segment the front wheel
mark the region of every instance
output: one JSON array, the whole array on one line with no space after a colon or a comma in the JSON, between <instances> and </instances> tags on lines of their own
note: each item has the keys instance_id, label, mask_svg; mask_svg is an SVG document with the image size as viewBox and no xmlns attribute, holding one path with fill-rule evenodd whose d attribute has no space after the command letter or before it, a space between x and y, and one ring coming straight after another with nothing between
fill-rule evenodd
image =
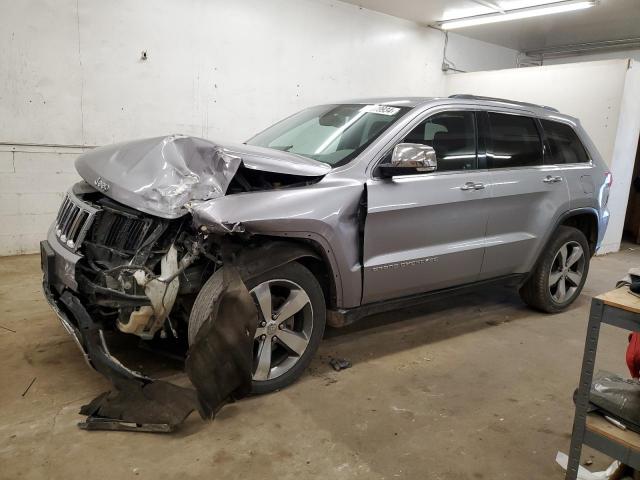
<instances>
[{"instance_id":1,"label":"front wheel","mask_svg":"<svg viewBox=\"0 0 640 480\"><path fill-rule=\"evenodd\" d=\"M530 277L520 290L521 298L529 305L535 308L548 313L555 313L565 310L579 295L586 281L589 267L590 253L589 246L585 235L578 229L566 226L560 226Z\"/></svg>"},{"instance_id":2,"label":"front wheel","mask_svg":"<svg viewBox=\"0 0 640 480\"><path fill-rule=\"evenodd\" d=\"M248 282L247 286L259 312L259 321L254 339L253 356L254 360L252 389L253 393L266 393L284 388L299 378L309 364L323 336L326 320L326 309L323 291L314 275L306 268L299 263L293 262L272 270ZM222 272L218 271L206 282L196 300L189 322L189 343L192 344L199 329L206 319L204 312L211 312L210 305L216 297L216 288L220 290Z\"/></svg>"}]
</instances>

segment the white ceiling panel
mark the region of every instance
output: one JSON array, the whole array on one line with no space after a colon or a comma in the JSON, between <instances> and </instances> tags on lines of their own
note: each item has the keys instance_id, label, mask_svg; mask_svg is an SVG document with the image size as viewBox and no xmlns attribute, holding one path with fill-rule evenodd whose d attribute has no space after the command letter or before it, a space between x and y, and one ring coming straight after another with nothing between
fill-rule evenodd
<instances>
[{"instance_id":1,"label":"white ceiling panel","mask_svg":"<svg viewBox=\"0 0 640 480\"><path fill-rule=\"evenodd\" d=\"M557 14L534 18L464 28L453 30L458 34L522 51L551 47L569 44L640 37L640 0L600 0L595 7L584 10ZM498 1L478 0L344 0L349 3L427 25L433 25L437 21L495 12L489 5L494 4L506 10L553 2L555 0L502 0Z\"/></svg>"}]
</instances>

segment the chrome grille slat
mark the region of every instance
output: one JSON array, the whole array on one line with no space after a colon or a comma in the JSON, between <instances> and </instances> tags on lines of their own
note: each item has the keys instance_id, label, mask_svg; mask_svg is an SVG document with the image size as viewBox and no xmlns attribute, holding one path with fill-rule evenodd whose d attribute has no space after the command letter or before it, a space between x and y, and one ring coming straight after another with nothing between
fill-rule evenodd
<instances>
[{"instance_id":1,"label":"chrome grille slat","mask_svg":"<svg viewBox=\"0 0 640 480\"><path fill-rule=\"evenodd\" d=\"M68 205L67 211L63 219L62 220L60 227L64 230L68 229L68 226L72 219L75 213L75 209L73 203L69 201L69 207Z\"/></svg>"},{"instance_id":2,"label":"chrome grille slat","mask_svg":"<svg viewBox=\"0 0 640 480\"><path fill-rule=\"evenodd\" d=\"M70 201L69 201L67 197L66 196L63 205L61 209L61 212L59 220L57 223L57 228L61 229L62 227L66 222L67 218L70 213L72 209L72 205Z\"/></svg>"},{"instance_id":3,"label":"chrome grille slat","mask_svg":"<svg viewBox=\"0 0 640 480\"><path fill-rule=\"evenodd\" d=\"M68 207L68 201L66 197L66 195L62 203L57 215L56 220L56 225L60 224L60 222L66 211Z\"/></svg>"},{"instance_id":4,"label":"chrome grille slat","mask_svg":"<svg viewBox=\"0 0 640 480\"><path fill-rule=\"evenodd\" d=\"M79 208L72 208L69 213L65 221L61 226L61 237L62 241L66 242L69 237L70 232L74 221L79 211Z\"/></svg>"},{"instance_id":5,"label":"chrome grille slat","mask_svg":"<svg viewBox=\"0 0 640 480\"><path fill-rule=\"evenodd\" d=\"M82 221L84 216L84 212L82 210L78 210L70 227L68 235L68 239L73 242L76 238L77 233L79 233L80 229L80 225Z\"/></svg>"},{"instance_id":6,"label":"chrome grille slat","mask_svg":"<svg viewBox=\"0 0 640 480\"><path fill-rule=\"evenodd\" d=\"M55 229L56 235L64 246L73 251L77 251L81 245L91 225L100 209L83 201L79 198L70 190L66 195L62 203L56 218Z\"/></svg>"}]
</instances>

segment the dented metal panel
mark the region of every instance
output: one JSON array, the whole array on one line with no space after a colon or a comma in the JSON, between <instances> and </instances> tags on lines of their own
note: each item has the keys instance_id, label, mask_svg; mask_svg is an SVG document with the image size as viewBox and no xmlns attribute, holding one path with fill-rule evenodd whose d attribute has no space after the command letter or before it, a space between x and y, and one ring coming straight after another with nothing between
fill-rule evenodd
<instances>
[{"instance_id":1,"label":"dented metal panel","mask_svg":"<svg viewBox=\"0 0 640 480\"><path fill-rule=\"evenodd\" d=\"M320 176L329 172L331 167L323 163L285 152L243 145L225 145L199 138L182 135L172 135L120 143L98 148L78 157L75 165L78 172L86 181L111 198L141 211L164 218L177 218L186 214L188 203L194 200L205 201L223 196L240 165L243 164L246 168L300 176Z\"/></svg>"},{"instance_id":2,"label":"dented metal panel","mask_svg":"<svg viewBox=\"0 0 640 480\"><path fill-rule=\"evenodd\" d=\"M359 305L361 298L361 285L357 213L364 188L360 181L328 175L321 182L305 188L257 192L246 195L227 196L206 202L194 202L191 209L195 226L216 233L228 233L233 229L257 234L302 239L314 242L334 273L336 286L336 301L339 306L352 307Z\"/></svg>"}]
</instances>

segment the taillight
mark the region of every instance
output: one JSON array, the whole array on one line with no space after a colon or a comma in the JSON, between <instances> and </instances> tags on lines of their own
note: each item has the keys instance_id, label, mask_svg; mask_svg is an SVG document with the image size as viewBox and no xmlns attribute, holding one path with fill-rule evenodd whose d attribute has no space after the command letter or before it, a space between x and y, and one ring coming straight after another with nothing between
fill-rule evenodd
<instances>
[{"instance_id":1,"label":"taillight","mask_svg":"<svg viewBox=\"0 0 640 480\"><path fill-rule=\"evenodd\" d=\"M611 172L606 172L605 177L605 185L610 188L612 186L613 180L613 176Z\"/></svg>"},{"instance_id":2,"label":"taillight","mask_svg":"<svg viewBox=\"0 0 640 480\"><path fill-rule=\"evenodd\" d=\"M606 207L608 203L609 197L610 192L613 181L613 176L611 172L607 171L605 174L605 184L602 190L601 195L601 204L603 208L607 208Z\"/></svg>"}]
</instances>

